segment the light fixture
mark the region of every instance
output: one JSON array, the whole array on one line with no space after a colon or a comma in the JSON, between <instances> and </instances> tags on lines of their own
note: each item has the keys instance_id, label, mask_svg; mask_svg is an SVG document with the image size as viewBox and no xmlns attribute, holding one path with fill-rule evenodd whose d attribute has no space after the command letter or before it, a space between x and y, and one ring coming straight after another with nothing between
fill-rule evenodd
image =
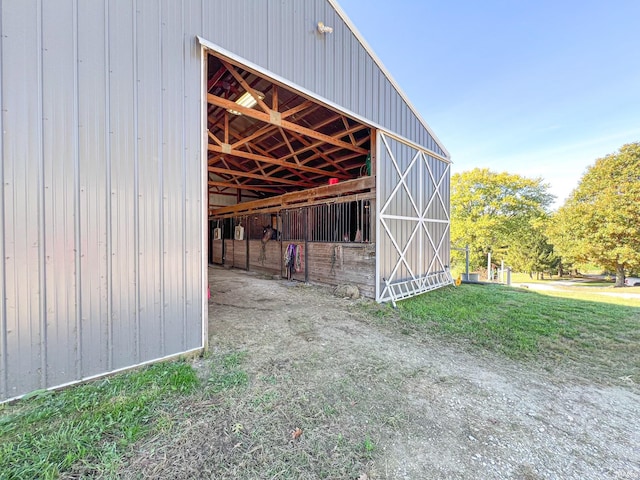
<instances>
[{"instance_id":1,"label":"light fixture","mask_svg":"<svg viewBox=\"0 0 640 480\"><path fill-rule=\"evenodd\" d=\"M252 108L256 105L258 101L251 93L247 91L240 96L235 102L237 104L243 107L248 108ZM228 109L229 112L235 115L242 115L242 113L238 111L232 109ZM264 94L256 91L256 94L260 100L264 99Z\"/></svg>"},{"instance_id":2,"label":"light fixture","mask_svg":"<svg viewBox=\"0 0 640 480\"><path fill-rule=\"evenodd\" d=\"M328 34L333 33L333 28L329 26L325 26L323 22L318 22L317 27L318 31L323 34L330 33Z\"/></svg>"}]
</instances>

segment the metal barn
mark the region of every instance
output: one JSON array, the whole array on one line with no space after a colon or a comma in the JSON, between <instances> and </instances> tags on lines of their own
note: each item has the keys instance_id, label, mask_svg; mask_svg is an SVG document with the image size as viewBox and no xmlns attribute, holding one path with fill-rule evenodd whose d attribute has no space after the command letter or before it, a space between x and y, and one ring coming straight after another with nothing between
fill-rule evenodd
<instances>
[{"instance_id":1,"label":"metal barn","mask_svg":"<svg viewBox=\"0 0 640 480\"><path fill-rule=\"evenodd\" d=\"M449 284L449 154L413 107L334 0L94 0L0 0L0 256L0 402L37 389L57 387L207 347L207 262L272 271L297 279L327 283L353 282L379 301L392 301ZM291 244L295 262L286 263Z\"/></svg>"}]
</instances>

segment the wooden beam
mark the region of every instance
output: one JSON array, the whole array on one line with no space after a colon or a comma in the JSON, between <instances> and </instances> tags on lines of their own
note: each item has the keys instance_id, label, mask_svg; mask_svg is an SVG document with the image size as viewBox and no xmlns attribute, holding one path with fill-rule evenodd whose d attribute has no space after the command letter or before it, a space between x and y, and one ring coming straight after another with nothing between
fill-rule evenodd
<instances>
[{"instance_id":1,"label":"wooden beam","mask_svg":"<svg viewBox=\"0 0 640 480\"><path fill-rule=\"evenodd\" d=\"M285 208L296 208L307 207L322 204L346 203L356 201L368 200L373 203L376 197L375 192L366 192L349 195L334 197L327 199L317 200L313 199L301 202L294 205L283 205L277 204L259 208L243 208L243 206L251 202L240 203L234 206L239 208L236 211L223 214L219 214L220 209L229 207L220 207L210 206L209 211L209 215L217 219L230 218L242 215L248 215L258 213L277 213L281 211ZM264 200L258 200L255 202L260 202ZM277 199L278 197L271 197Z\"/></svg>"},{"instance_id":2,"label":"wooden beam","mask_svg":"<svg viewBox=\"0 0 640 480\"><path fill-rule=\"evenodd\" d=\"M285 166L267 164L266 167L274 167L266 175L272 175L279 171L286 170L289 172L284 178L289 178L293 175L304 181L309 182L309 178L299 170L294 168L296 166L287 162L289 166L283 167ZM245 146L249 153L256 155L260 155L269 158L275 158L265 152L259 145L253 144L246 144ZM264 172L265 162L256 162L256 168L248 171L253 172L257 170Z\"/></svg>"},{"instance_id":3,"label":"wooden beam","mask_svg":"<svg viewBox=\"0 0 640 480\"><path fill-rule=\"evenodd\" d=\"M278 94L279 96L278 87L276 84L272 84L271 91L272 89L272 108L275 112L279 110L279 101Z\"/></svg>"},{"instance_id":4,"label":"wooden beam","mask_svg":"<svg viewBox=\"0 0 640 480\"><path fill-rule=\"evenodd\" d=\"M220 66L216 73L213 74L210 78L208 82L207 88L207 92L210 94L211 90L220 79L223 75L225 71L225 67L224 66Z\"/></svg>"},{"instance_id":5,"label":"wooden beam","mask_svg":"<svg viewBox=\"0 0 640 480\"><path fill-rule=\"evenodd\" d=\"M346 179L351 177L349 175L339 174L317 168L304 165L299 165L282 160L269 157L232 149L228 151L224 151L222 147L216 145L208 144L208 150L210 151L238 157L278 166L328 176L337 176Z\"/></svg>"},{"instance_id":6,"label":"wooden beam","mask_svg":"<svg viewBox=\"0 0 640 480\"><path fill-rule=\"evenodd\" d=\"M207 132L210 139L214 140L218 145L222 145L222 143L216 136L211 133L211 131L209 131Z\"/></svg>"},{"instance_id":7,"label":"wooden beam","mask_svg":"<svg viewBox=\"0 0 640 480\"><path fill-rule=\"evenodd\" d=\"M269 124L259 129L255 132L247 137L242 138L231 145L231 149L236 149L240 146L247 143L252 142L253 140L268 134L272 134L278 127L274 125Z\"/></svg>"},{"instance_id":8,"label":"wooden beam","mask_svg":"<svg viewBox=\"0 0 640 480\"><path fill-rule=\"evenodd\" d=\"M298 192L294 192L283 195L283 204L293 203L310 198L315 198L335 195L340 194L350 193L358 191L371 189L375 187L375 177L362 177L360 178L339 183L334 185L326 185Z\"/></svg>"},{"instance_id":9,"label":"wooden beam","mask_svg":"<svg viewBox=\"0 0 640 480\"><path fill-rule=\"evenodd\" d=\"M229 113L226 109L224 112L224 143L228 144L229 142Z\"/></svg>"},{"instance_id":10,"label":"wooden beam","mask_svg":"<svg viewBox=\"0 0 640 480\"><path fill-rule=\"evenodd\" d=\"M224 60L220 59L223 64L227 69L249 94L255 99L257 103L266 113L270 113L270 109L259 96L257 93L244 79L235 69L233 65L230 64ZM231 108L237 111L240 111L235 108Z\"/></svg>"},{"instance_id":11,"label":"wooden beam","mask_svg":"<svg viewBox=\"0 0 640 480\"><path fill-rule=\"evenodd\" d=\"M209 172L218 174L257 179L269 182L278 183L300 187L310 186L309 182L300 182L276 177L261 175L254 174L247 172L208 166L208 170Z\"/></svg>"},{"instance_id":12,"label":"wooden beam","mask_svg":"<svg viewBox=\"0 0 640 480\"><path fill-rule=\"evenodd\" d=\"M257 163L258 168L252 170L246 169L244 170L249 171L252 173L256 171L260 171L267 176L283 169L287 169L290 173L301 179L303 181L309 183L309 178L305 175L303 175L299 169L295 169L293 164L287 164L291 167L283 167L277 166L272 170L268 174L264 172L263 165L262 163ZM270 158L274 158L266 153L264 150L257 145L253 143L248 143L243 146L248 150L248 153L253 154L252 148L260 154L266 157ZM242 140L242 136L236 133L231 130L230 132L233 137L239 141ZM270 134L276 134L271 132Z\"/></svg>"},{"instance_id":13,"label":"wooden beam","mask_svg":"<svg viewBox=\"0 0 640 480\"><path fill-rule=\"evenodd\" d=\"M234 189L239 190L250 190L266 192L272 193L277 192L280 188L279 192L282 192L282 186L276 185L269 187L264 185L260 186L240 184L234 184L226 182L211 181L207 181L209 186L214 186L224 188Z\"/></svg>"},{"instance_id":14,"label":"wooden beam","mask_svg":"<svg viewBox=\"0 0 640 480\"><path fill-rule=\"evenodd\" d=\"M352 132L348 132L349 130L349 126L348 121L343 115L342 120L343 124L345 128L345 130L348 134L352 144L356 146L356 142Z\"/></svg>"},{"instance_id":15,"label":"wooden beam","mask_svg":"<svg viewBox=\"0 0 640 480\"><path fill-rule=\"evenodd\" d=\"M288 118L288 117L293 115L314 105L311 101L305 101L298 105L289 109L284 112L281 113L281 117L284 118Z\"/></svg>"},{"instance_id":16,"label":"wooden beam","mask_svg":"<svg viewBox=\"0 0 640 480\"><path fill-rule=\"evenodd\" d=\"M367 150L360 147L356 147L351 144L313 130L282 119L277 120L280 114L276 111L269 114L241 106L233 102L211 94L207 95L208 102L219 107L227 109L233 109L249 117L263 122L280 126L286 130L290 130L326 143L363 154L368 154Z\"/></svg>"},{"instance_id":17,"label":"wooden beam","mask_svg":"<svg viewBox=\"0 0 640 480\"><path fill-rule=\"evenodd\" d=\"M347 171L342 168L341 166L325 153L315 146L312 150L314 151L316 155L312 155L303 161L306 163L318 158L322 158L326 162L341 172L349 178L351 178ZM309 146L307 141L302 137L294 132L292 132L293 137L307 147ZM355 155L361 155L356 153Z\"/></svg>"},{"instance_id":18,"label":"wooden beam","mask_svg":"<svg viewBox=\"0 0 640 480\"><path fill-rule=\"evenodd\" d=\"M300 165L301 163L296 153L288 139L285 132L282 128L279 128L280 133L291 154L293 154L293 157L297 165Z\"/></svg>"},{"instance_id":19,"label":"wooden beam","mask_svg":"<svg viewBox=\"0 0 640 480\"><path fill-rule=\"evenodd\" d=\"M333 185L327 185L309 189L303 191L287 193L277 197L273 197L221 208L214 211L216 215L232 214L243 210L258 209L274 206L293 206L297 203L315 200L321 197L335 197L339 195L361 191L366 191L375 188L375 177L364 177L357 179L343 182Z\"/></svg>"}]
</instances>

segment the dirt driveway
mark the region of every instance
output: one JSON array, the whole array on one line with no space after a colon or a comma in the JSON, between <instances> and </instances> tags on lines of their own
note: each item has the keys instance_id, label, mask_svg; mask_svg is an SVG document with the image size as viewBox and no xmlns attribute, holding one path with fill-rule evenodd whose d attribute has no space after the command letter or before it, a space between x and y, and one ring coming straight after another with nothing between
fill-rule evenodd
<instances>
[{"instance_id":1,"label":"dirt driveway","mask_svg":"<svg viewBox=\"0 0 640 480\"><path fill-rule=\"evenodd\" d=\"M502 358L390 328L371 314L371 303L337 298L326 289L262 277L241 271L210 269L213 296L210 302L210 332L212 356L241 350L248 381L246 388L227 403L212 405L221 399L213 399L207 414L191 420L193 427L165 449L152 453L143 465L152 465L153 454L173 459L184 466L173 476L185 478L329 478L382 479L640 479L640 396L635 385L625 388L596 385L586 379L519 365Z\"/></svg>"}]
</instances>

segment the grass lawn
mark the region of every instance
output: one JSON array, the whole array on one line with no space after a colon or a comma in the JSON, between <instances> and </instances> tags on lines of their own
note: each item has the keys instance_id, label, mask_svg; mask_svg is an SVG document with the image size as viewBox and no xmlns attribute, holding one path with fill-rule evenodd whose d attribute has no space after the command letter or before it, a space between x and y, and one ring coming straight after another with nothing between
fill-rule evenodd
<instances>
[{"instance_id":1,"label":"grass lawn","mask_svg":"<svg viewBox=\"0 0 640 480\"><path fill-rule=\"evenodd\" d=\"M7 479L57 478L61 474L80 469L90 477L113 475L127 447L162 425L162 417L158 414L174 397L191 393L198 385L199 380L191 366L183 362L157 364L141 370L114 376L56 392L48 391L35 392L12 404L0 405L0 478Z\"/></svg>"},{"instance_id":2,"label":"grass lawn","mask_svg":"<svg viewBox=\"0 0 640 480\"><path fill-rule=\"evenodd\" d=\"M518 360L542 360L548 364L579 366L582 372L606 382L614 378L628 378L640 384L640 301L592 294L571 289L540 292L495 285L462 285L458 287L449 287L398 303L398 315L402 322L425 333L440 335L464 341Z\"/></svg>"},{"instance_id":3,"label":"grass lawn","mask_svg":"<svg viewBox=\"0 0 640 480\"><path fill-rule=\"evenodd\" d=\"M160 364L55 392L39 391L11 404L0 405L0 479L116 477L132 463L132 445L144 441L144 448L136 447L138 467L151 455L173 445L197 445L202 458L214 461L220 477L235 478L236 472L243 472L244 478L299 478L300 468L308 468L309 478L357 478L377 452L375 433L384 427L394 429L408 419L397 415L396 407L403 399L397 374L379 360L363 359L354 365L337 353L331 370L326 372L327 359L307 352L292 362L250 356L245 350L211 353L194 363L182 361ZM640 306L617 305L622 299L603 297L603 302L553 296L534 291L494 285L464 285L441 289L399 303L397 310L368 302L360 312L383 329L398 330L419 340L434 337L496 353L519 362L527 362L549 368L570 368L588 381L617 384L640 383ZM182 461L170 455L158 475L171 476L166 467L185 468L180 462L194 462L186 453ZM305 435L298 442L295 431L282 431L282 425L303 426ZM256 365L272 373L256 375ZM333 370L347 369L337 376Z\"/></svg>"}]
</instances>

